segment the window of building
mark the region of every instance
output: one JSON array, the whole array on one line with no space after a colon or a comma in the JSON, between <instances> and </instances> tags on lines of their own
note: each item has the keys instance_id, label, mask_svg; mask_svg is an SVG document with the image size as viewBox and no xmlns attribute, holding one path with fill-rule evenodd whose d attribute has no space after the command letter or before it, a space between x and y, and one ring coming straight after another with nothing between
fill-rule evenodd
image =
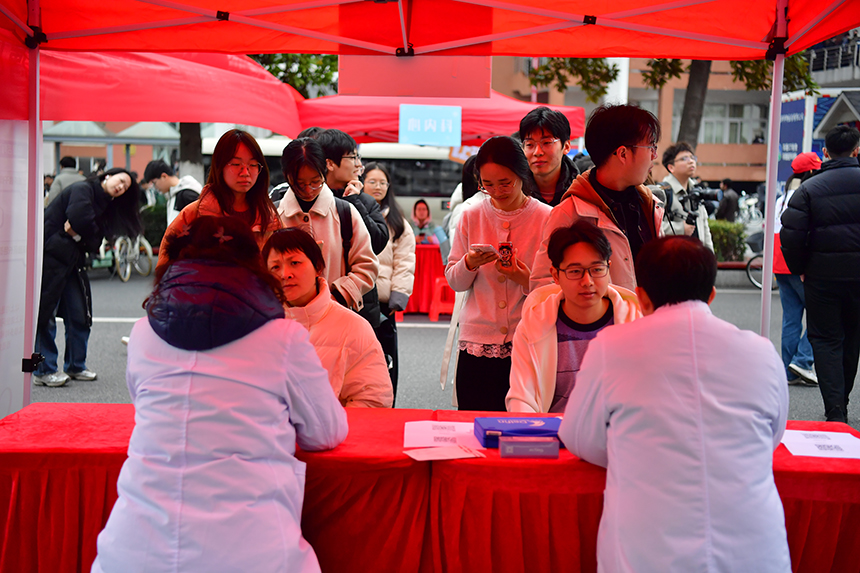
<instances>
[{"instance_id":1,"label":"window of building","mask_svg":"<svg viewBox=\"0 0 860 573\"><path fill-rule=\"evenodd\" d=\"M755 104L705 104L700 128L699 139L700 143L727 144L743 144L766 143L768 109L767 105ZM683 106L683 102L675 102L673 106L673 140L677 140Z\"/></svg>"}]
</instances>

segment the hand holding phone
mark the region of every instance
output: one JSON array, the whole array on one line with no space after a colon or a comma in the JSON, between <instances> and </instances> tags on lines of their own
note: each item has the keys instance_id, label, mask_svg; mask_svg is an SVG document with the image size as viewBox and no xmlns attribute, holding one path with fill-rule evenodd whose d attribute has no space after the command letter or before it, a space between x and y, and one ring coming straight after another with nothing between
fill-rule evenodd
<instances>
[{"instance_id":1,"label":"hand holding phone","mask_svg":"<svg viewBox=\"0 0 860 573\"><path fill-rule=\"evenodd\" d=\"M499 258L495 248L491 245L485 244L473 244L465 256L465 260L467 268L473 271L485 264L490 263Z\"/></svg>"},{"instance_id":2,"label":"hand holding phone","mask_svg":"<svg viewBox=\"0 0 860 573\"><path fill-rule=\"evenodd\" d=\"M497 253L496 248L489 244L471 244L470 249L478 253Z\"/></svg>"}]
</instances>

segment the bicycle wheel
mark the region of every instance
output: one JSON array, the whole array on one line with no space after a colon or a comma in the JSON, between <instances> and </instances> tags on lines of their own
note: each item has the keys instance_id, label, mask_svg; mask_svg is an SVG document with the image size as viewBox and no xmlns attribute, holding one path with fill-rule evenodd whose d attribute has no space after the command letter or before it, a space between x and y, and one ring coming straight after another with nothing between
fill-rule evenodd
<instances>
[{"instance_id":1,"label":"bicycle wheel","mask_svg":"<svg viewBox=\"0 0 860 573\"><path fill-rule=\"evenodd\" d=\"M116 273L123 282L127 282L129 280L131 273L131 263L129 259L132 248L130 240L126 237L120 237L115 243L114 248Z\"/></svg>"},{"instance_id":2,"label":"bicycle wheel","mask_svg":"<svg viewBox=\"0 0 860 573\"><path fill-rule=\"evenodd\" d=\"M134 261L134 266L138 273L143 276L148 276L152 271L153 263L152 256L153 258L152 248L149 242L142 236L139 239L139 252L137 257Z\"/></svg>"},{"instance_id":3,"label":"bicycle wheel","mask_svg":"<svg viewBox=\"0 0 860 573\"><path fill-rule=\"evenodd\" d=\"M763 282L763 267L764 259L763 254L759 253L752 257L748 262L746 266L746 273L751 283L761 290ZM777 285L775 279L772 274L771 281L771 290L777 290Z\"/></svg>"}]
</instances>

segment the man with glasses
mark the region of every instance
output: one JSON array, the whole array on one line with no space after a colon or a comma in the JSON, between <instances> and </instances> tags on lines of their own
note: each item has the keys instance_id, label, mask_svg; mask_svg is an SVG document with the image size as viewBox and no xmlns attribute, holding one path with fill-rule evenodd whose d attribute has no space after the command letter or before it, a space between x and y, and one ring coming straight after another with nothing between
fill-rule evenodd
<instances>
[{"instance_id":1,"label":"man with glasses","mask_svg":"<svg viewBox=\"0 0 860 573\"><path fill-rule=\"evenodd\" d=\"M713 244L708 221L708 214L703 202L693 202L689 196L695 186L694 178L697 166L697 158L691 145L685 142L679 142L665 150L662 159L663 166L670 172L662 181L671 185L672 191L671 198L667 196L667 208L665 214L665 219L662 225L664 235L684 235L696 237L702 241L704 245L713 251Z\"/></svg>"},{"instance_id":2,"label":"man with glasses","mask_svg":"<svg viewBox=\"0 0 860 573\"><path fill-rule=\"evenodd\" d=\"M532 290L552 281L550 258L546 255L550 236L555 229L569 226L581 219L588 220L603 230L612 246L610 274L611 283L633 291L636 285L634 266L634 258L644 244L661 235L662 206L643 183L649 174L661 133L659 121L653 114L636 106L628 105L605 105L597 108L590 117L586 128L585 143L595 166L575 178L559 204L552 211L543 232L543 240L535 262L530 281Z\"/></svg>"},{"instance_id":3,"label":"man with glasses","mask_svg":"<svg viewBox=\"0 0 860 573\"><path fill-rule=\"evenodd\" d=\"M163 160L155 160L148 163L144 172L144 182L148 185L152 185L167 198L166 218L168 227L183 208L198 199L203 187L193 176L187 175L180 178L176 176L173 169Z\"/></svg>"},{"instance_id":4,"label":"man with glasses","mask_svg":"<svg viewBox=\"0 0 860 573\"><path fill-rule=\"evenodd\" d=\"M570 125L563 113L542 106L530 111L520 122L519 131L524 152L540 192L535 198L553 207L559 204L565 192L578 174L578 170L567 154L570 150Z\"/></svg>"},{"instance_id":5,"label":"man with glasses","mask_svg":"<svg viewBox=\"0 0 860 573\"><path fill-rule=\"evenodd\" d=\"M514 335L510 387L506 400L507 411L516 412L562 413L576 382L577 373L589 343L604 329L611 325L625 323L641 317L635 294L624 288L611 286L609 275L611 247L605 235L598 227L584 219L580 219L571 226L557 229L551 235L548 246L553 284L533 290L525 301L521 320Z\"/></svg>"}]
</instances>

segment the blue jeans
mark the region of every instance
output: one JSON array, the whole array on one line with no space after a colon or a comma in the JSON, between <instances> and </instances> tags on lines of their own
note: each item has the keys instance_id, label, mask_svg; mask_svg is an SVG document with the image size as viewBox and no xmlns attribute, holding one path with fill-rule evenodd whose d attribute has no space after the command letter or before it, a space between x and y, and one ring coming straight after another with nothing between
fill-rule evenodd
<instances>
[{"instance_id":1,"label":"blue jeans","mask_svg":"<svg viewBox=\"0 0 860 573\"><path fill-rule=\"evenodd\" d=\"M779 288L780 299L783 311L781 345L782 360L786 368L786 374L788 379L796 378L795 374L788 371L787 366L792 363L801 368L809 370L813 364L813 351L806 332L803 328L802 320L805 308L805 299L803 282L798 275L774 274Z\"/></svg>"},{"instance_id":2,"label":"blue jeans","mask_svg":"<svg viewBox=\"0 0 860 573\"><path fill-rule=\"evenodd\" d=\"M36 370L35 375L42 376L58 371L58 351L55 340L56 336L56 321L54 317L59 313L64 319L65 346L63 371L75 373L86 369L86 357L90 327L87 320L87 302L76 274L71 274L66 282L57 309L53 311L53 316L45 327L37 329L35 351L43 355L45 359Z\"/></svg>"}]
</instances>

